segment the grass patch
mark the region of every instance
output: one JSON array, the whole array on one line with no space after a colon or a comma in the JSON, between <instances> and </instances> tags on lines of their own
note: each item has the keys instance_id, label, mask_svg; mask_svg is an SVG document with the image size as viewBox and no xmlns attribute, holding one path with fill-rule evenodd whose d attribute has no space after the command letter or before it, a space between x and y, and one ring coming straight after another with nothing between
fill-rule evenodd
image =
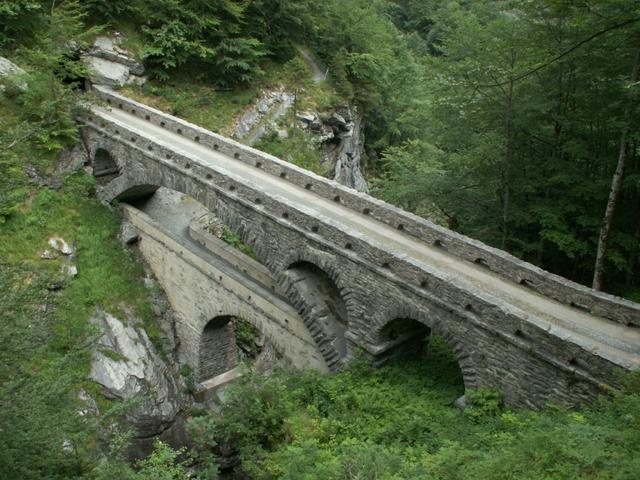
<instances>
[{"instance_id":1,"label":"grass patch","mask_svg":"<svg viewBox=\"0 0 640 480\"><path fill-rule=\"evenodd\" d=\"M12 434L0 436L0 469L4 478L31 478L32 472L62 471L68 478L77 476L100 456L97 425L77 414L84 406L77 396L81 389L96 395L95 385L87 378L91 360L90 348L99 333L88 320L98 306L117 315L129 312L144 320L152 321L151 301L142 281L143 267L116 239L119 223L118 215L92 198L93 179L80 172L70 177L59 192L44 187L33 191L25 185L30 200L8 216L4 224L0 224L0 409L0 424ZM44 249L51 249L46 240L58 235L74 246L78 276L70 277L62 273L63 259L47 260L39 257ZM62 449L61 444L73 444L74 455Z\"/></svg>"},{"instance_id":2,"label":"grass patch","mask_svg":"<svg viewBox=\"0 0 640 480\"><path fill-rule=\"evenodd\" d=\"M249 105L254 101L260 90L256 87L251 87L229 91L219 91L214 87L188 75L177 75L167 82L153 80L142 86L129 86L122 89L122 93L136 100L173 115L177 116L209 130L225 135L231 135L233 120Z\"/></svg>"},{"instance_id":3,"label":"grass patch","mask_svg":"<svg viewBox=\"0 0 640 480\"><path fill-rule=\"evenodd\" d=\"M291 133L288 138L280 138L274 133L261 139L256 143L255 148L262 150L277 157L320 175L325 176L329 174L329 168L321 163L321 157L317 143L317 138L299 129L295 128L290 130Z\"/></svg>"},{"instance_id":4,"label":"grass patch","mask_svg":"<svg viewBox=\"0 0 640 480\"><path fill-rule=\"evenodd\" d=\"M226 226L224 225L221 238L224 242L248 256L257 261L257 257L251 246L244 242L239 236Z\"/></svg>"},{"instance_id":5,"label":"grass patch","mask_svg":"<svg viewBox=\"0 0 640 480\"><path fill-rule=\"evenodd\" d=\"M99 349L100 353L106 357L114 361L120 362L124 362L128 361L127 357L118 352L115 351L104 347Z\"/></svg>"}]
</instances>

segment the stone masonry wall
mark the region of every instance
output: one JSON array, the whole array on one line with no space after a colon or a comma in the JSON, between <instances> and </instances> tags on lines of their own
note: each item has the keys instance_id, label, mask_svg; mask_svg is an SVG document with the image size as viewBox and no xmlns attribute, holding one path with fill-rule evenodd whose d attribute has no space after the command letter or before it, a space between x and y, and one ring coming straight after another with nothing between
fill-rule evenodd
<instances>
[{"instance_id":1,"label":"stone masonry wall","mask_svg":"<svg viewBox=\"0 0 640 480\"><path fill-rule=\"evenodd\" d=\"M199 364L202 335L206 326L212 319L228 316L234 316L244 319L264 333L278 351L297 368L313 368L326 371L327 367L312 338L294 309L272 294L242 284L220 266L213 264L205 257L193 251L187 243L160 229L150 217L134 208L125 205L123 210L127 218L139 232L139 248L141 253L166 293L169 301L176 315L176 332L180 342L178 353L180 361L191 365L199 378L200 374Z\"/></svg>"}]
</instances>

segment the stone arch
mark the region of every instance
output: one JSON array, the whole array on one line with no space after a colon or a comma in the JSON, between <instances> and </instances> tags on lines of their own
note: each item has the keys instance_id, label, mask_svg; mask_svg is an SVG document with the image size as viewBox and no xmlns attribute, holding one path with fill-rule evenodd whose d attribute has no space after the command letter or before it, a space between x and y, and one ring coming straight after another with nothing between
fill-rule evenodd
<instances>
[{"instance_id":1,"label":"stone arch","mask_svg":"<svg viewBox=\"0 0 640 480\"><path fill-rule=\"evenodd\" d=\"M92 159L93 175L97 178L105 178L109 179L120 174L120 168L117 162L108 149L100 147L98 147L93 154Z\"/></svg>"},{"instance_id":2,"label":"stone arch","mask_svg":"<svg viewBox=\"0 0 640 480\"><path fill-rule=\"evenodd\" d=\"M305 324L315 341L330 371L336 371L340 369L346 358L348 351L346 334L349 328L351 294L344 285L338 272L332 264L323 259L319 251L316 255L307 250L306 254L297 253L287 259L288 267L279 274L278 279L283 291L293 306L297 309Z\"/></svg>"},{"instance_id":3,"label":"stone arch","mask_svg":"<svg viewBox=\"0 0 640 480\"><path fill-rule=\"evenodd\" d=\"M452 351L455 357L461 372L465 388L465 390L475 389L478 385L478 380L477 367L467 347L454 335L437 314L431 314L426 311L404 305L399 306L393 306L377 315L372 320L370 342L374 345L379 345L390 340L384 336L385 327L397 319L410 319L425 326L430 334L436 335L442 338Z\"/></svg>"},{"instance_id":4,"label":"stone arch","mask_svg":"<svg viewBox=\"0 0 640 480\"><path fill-rule=\"evenodd\" d=\"M270 366L273 358L280 358L284 346L263 329L259 322L249 315L221 313L216 315L205 323L201 331L198 347L197 381L203 382L229 371L238 366L243 359L252 358L251 363L261 368ZM243 337L246 333L236 331L239 322L255 330L261 341L253 356L248 357L240 346L248 340Z\"/></svg>"}]
</instances>

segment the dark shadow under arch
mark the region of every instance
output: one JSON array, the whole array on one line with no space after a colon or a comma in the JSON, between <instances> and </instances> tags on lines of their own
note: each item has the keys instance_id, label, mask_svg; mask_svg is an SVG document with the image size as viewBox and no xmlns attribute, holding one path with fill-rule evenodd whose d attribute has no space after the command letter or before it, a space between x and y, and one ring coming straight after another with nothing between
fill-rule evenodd
<instances>
[{"instance_id":1,"label":"dark shadow under arch","mask_svg":"<svg viewBox=\"0 0 640 480\"><path fill-rule=\"evenodd\" d=\"M422 354L426 348L431 334L431 329L422 323L411 318L396 318L384 325L380 331L380 336L387 344L389 348L383 358L379 359L378 364L390 361L391 359L399 357L407 357Z\"/></svg>"},{"instance_id":2,"label":"dark shadow under arch","mask_svg":"<svg viewBox=\"0 0 640 480\"><path fill-rule=\"evenodd\" d=\"M374 362L378 365L396 361L420 362L412 365L427 375L434 384L446 385L458 396L463 394L466 387L463 369L454 347L443 337L420 321L407 317L395 318L383 325L378 332L378 337L382 343L378 344L385 350Z\"/></svg>"},{"instance_id":3,"label":"dark shadow under arch","mask_svg":"<svg viewBox=\"0 0 640 480\"><path fill-rule=\"evenodd\" d=\"M108 181L115 176L120 175L120 169L117 163L108 150L99 147L95 152L92 164L93 168L93 175L97 178L102 178L107 177L106 180Z\"/></svg>"},{"instance_id":4,"label":"dark shadow under arch","mask_svg":"<svg viewBox=\"0 0 640 480\"><path fill-rule=\"evenodd\" d=\"M283 357L270 337L250 322L234 315L221 315L213 318L204 327L200 338L198 356L198 381L203 382L234 369L242 362L247 363L260 370L271 370Z\"/></svg>"}]
</instances>

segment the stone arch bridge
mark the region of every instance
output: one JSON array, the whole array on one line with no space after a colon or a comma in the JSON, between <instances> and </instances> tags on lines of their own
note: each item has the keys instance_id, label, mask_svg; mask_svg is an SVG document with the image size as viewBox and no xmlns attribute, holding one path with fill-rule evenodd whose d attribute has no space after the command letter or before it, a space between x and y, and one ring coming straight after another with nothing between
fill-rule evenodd
<instances>
[{"instance_id":1,"label":"stone arch bridge","mask_svg":"<svg viewBox=\"0 0 640 480\"><path fill-rule=\"evenodd\" d=\"M413 338L428 331L444 337L454 351L462 371L466 390L485 385L501 389L508 405L540 407L549 402L572 404L590 400L617 385L613 369L637 369L640 364L640 305L587 288L537 268L506 253L440 227L393 206L144 105L102 87L94 87L101 101L83 116L83 137L98 177L98 194L106 201L136 198L163 186L187 194L203 204L249 244L277 282L279 290L297 310L329 370L336 370L360 349L379 363L410 346ZM411 319L424 328L404 329L392 337L384 334L386 325L399 319Z\"/></svg>"}]
</instances>

